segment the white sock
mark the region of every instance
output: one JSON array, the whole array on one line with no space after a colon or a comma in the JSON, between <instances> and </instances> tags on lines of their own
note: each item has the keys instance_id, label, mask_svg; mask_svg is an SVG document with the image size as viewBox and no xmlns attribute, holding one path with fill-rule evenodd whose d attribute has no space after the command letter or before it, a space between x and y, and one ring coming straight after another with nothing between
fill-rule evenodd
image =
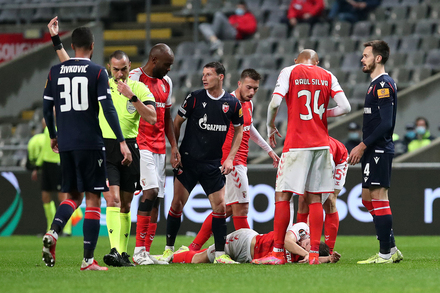
<instances>
[{"instance_id":1,"label":"white sock","mask_svg":"<svg viewBox=\"0 0 440 293\"><path fill-rule=\"evenodd\" d=\"M93 263L94 259L93 257L91 258L85 259L84 257L84 261L87 265L91 265Z\"/></svg>"},{"instance_id":2,"label":"white sock","mask_svg":"<svg viewBox=\"0 0 440 293\"><path fill-rule=\"evenodd\" d=\"M379 256L382 258L387 260L391 258L391 253L385 254L379 253Z\"/></svg>"},{"instance_id":3,"label":"white sock","mask_svg":"<svg viewBox=\"0 0 440 293\"><path fill-rule=\"evenodd\" d=\"M393 247L392 247L390 251L391 255L395 254L397 251L397 247L395 246Z\"/></svg>"},{"instance_id":4,"label":"white sock","mask_svg":"<svg viewBox=\"0 0 440 293\"><path fill-rule=\"evenodd\" d=\"M216 251L215 254L215 258L219 257L225 254L225 252L223 251Z\"/></svg>"},{"instance_id":5,"label":"white sock","mask_svg":"<svg viewBox=\"0 0 440 293\"><path fill-rule=\"evenodd\" d=\"M170 249L174 252L174 246L165 246L165 250Z\"/></svg>"},{"instance_id":6,"label":"white sock","mask_svg":"<svg viewBox=\"0 0 440 293\"><path fill-rule=\"evenodd\" d=\"M146 250L145 246L141 246L139 247L135 247L134 251L134 255L135 254L142 252L144 250Z\"/></svg>"}]
</instances>

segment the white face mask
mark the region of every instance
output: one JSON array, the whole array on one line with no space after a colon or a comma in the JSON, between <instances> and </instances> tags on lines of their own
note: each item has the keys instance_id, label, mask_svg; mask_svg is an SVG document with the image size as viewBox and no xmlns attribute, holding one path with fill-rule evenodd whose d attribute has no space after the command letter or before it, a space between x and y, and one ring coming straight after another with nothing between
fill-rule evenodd
<instances>
[{"instance_id":1,"label":"white face mask","mask_svg":"<svg viewBox=\"0 0 440 293\"><path fill-rule=\"evenodd\" d=\"M417 129L416 130L417 134L422 135L424 135L426 132L426 128L423 126L419 126L415 128Z\"/></svg>"},{"instance_id":2,"label":"white face mask","mask_svg":"<svg viewBox=\"0 0 440 293\"><path fill-rule=\"evenodd\" d=\"M244 15L245 11L241 8L236 8L235 13L235 14L240 16L243 15Z\"/></svg>"}]
</instances>

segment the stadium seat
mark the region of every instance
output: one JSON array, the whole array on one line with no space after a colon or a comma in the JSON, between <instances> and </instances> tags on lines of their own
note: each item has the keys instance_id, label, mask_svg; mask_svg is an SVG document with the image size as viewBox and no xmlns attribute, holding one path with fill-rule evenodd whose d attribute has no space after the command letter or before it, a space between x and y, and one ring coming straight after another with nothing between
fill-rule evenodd
<instances>
[{"instance_id":1,"label":"stadium seat","mask_svg":"<svg viewBox=\"0 0 440 293\"><path fill-rule=\"evenodd\" d=\"M277 55L281 55L281 56L293 54L296 52L296 43L297 43L295 39L283 39L285 40L280 40L279 39L278 44L276 47L275 54Z\"/></svg>"},{"instance_id":2,"label":"stadium seat","mask_svg":"<svg viewBox=\"0 0 440 293\"><path fill-rule=\"evenodd\" d=\"M42 21L46 21L50 20L53 16L54 15L53 10L52 8L37 8L35 13L32 18L32 21L35 22Z\"/></svg>"},{"instance_id":3,"label":"stadium seat","mask_svg":"<svg viewBox=\"0 0 440 293\"><path fill-rule=\"evenodd\" d=\"M426 36L421 39L420 49L426 51L428 51L432 49L436 49L439 48L440 42L440 37L431 35L432 36Z\"/></svg>"},{"instance_id":4,"label":"stadium seat","mask_svg":"<svg viewBox=\"0 0 440 293\"><path fill-rule=\"evenodd\" d=\"M259 39L259 40L268 38L269 37L271 33L272 27L270 26L260 25L262 26L258 26L257 31L253 36L254 39Z\"/></svg>"},{"instance_id":5,"label":"stadium seat","mask_svg":"<svg viewBox=\"0 0 440 293\"><path fill-rule=\"evenodd\" d=\"M274 50L273 51L274 46L274 42L269 40L265 40L264 42L258 42L255 51L256 54L272 54Z\"/></svg>"},{"instance_id":6,"label":"stadium seat","mask_svg":"<svg viewBox=\"0 0 440 293\"><path fill-rule=\"evenodd\" d=\"M30 23L31 23L33 16L35 13L35 9L25 9L21 8L19 13L19 17L21 21L29 24Z\"/></svg>"},{"instance_id":7,"label":"stadium seat","mask_svg":"<svg viewBox=\"0 0 440 293\"><path fill-rule=\"evenodd\" d=\"M415 34L422 36L427 36L432 35L432 34L434 30L435 24L438 21L426 20L421 20L417 22L415 26L414 33Z\"/></svg>"},{"instance_id":8,"label":"stadium seat","mask_svg":"<svg viewBox=\"0 0 440 293\"><path fill-rule=\"evenodd\" d=\"M175 54L178 56L192 56L194 53L195 45L193 42L185 41L186 42L182 42L177 46Z\"/></svg>"},{"instance_id":9,"label":"stadium seat","mask_svg":"<svg viewBox=\"0 0 440 293\"><path fill-rule=\"evenodd\" d=\"M415 35L410 35L412 36L406 36L401 38L399 49L399 52L403 52L407 53L411 52L416 51L418 50L420 41L420 37L419 37Z\"/></svg>"},{"instance_id":10,"label":"stadium seat","mask_svg":"<svg viewBox=\"0 0 440 293\"><path fill-rule=\"evenodd\" d=\"M271 91L262 87L262 83L265 82L266 79L265 79L261 81L260 82L260 87L257 92L252 99L255 105L256 102L260 102L268 100L269 93L271 93ZM275 88L275 85L274 86ZM273 89L272 90L273 92Z\"/></svg>"},{"instance_id":11,"label":"stadium seat","mask_svg":"<svg viewBox=\"0 0 440 293\"><path fill-rule=\"evenodd\" d=\"M357 52L352 52L354 53L349 53L344 56L341 67L344 71L351 72L359 70L361 70L361 64L360 59L361 61L362 56L361 54Z\"/></svg>"},{"instance_id":12,"label":"stadium seat","mask_svg":"<svg viewBox=\"0 0 440 293\"><path fill-rule=\"evenodd\" d=\"M11 166L17 166L17 162L14 157L10 156L3 156L1 159L0 164L2 167Z\"/></svg>"},{"instance_id":13,"label":"stadium seat","mask_svg":"<svg viewBox=\"0 0 440 293\"><path fill-rule=\"evenodd\" d=\"M327 37L329 35L330 25L329 23L325 22L323 23L318 23L313 26L311 34L311 38L316 40Z\"/></svg>"},{"instance_id":14,"label":"stadium seat","mask_svg":"<svg viewBox=\"0 0 440 293\"><path fill-rule=\"evenodd\" d=\"M392 7L390 13L390 17L388 17L392 20L397 21L405 20L407 16L408 12L408 7L406 6L394 6L396 7Z\"/></svg>"},{"instance_id":15,"label":"stadium seat","mask_svg":"<svg viewBox=\"0 0 440 293\"><path fill-rule=\"evenodd\" d=\"M12 137L12 124L8 123L4 123L6 124L0 124L0 142L4 142Z\"/></svg>"},{"instance_id":16,"label":"stadium seat","mask_svg":"<svg viewBox=\"0 0 440 293\"><path fill-rule=\"evenodd\" d=\"M227 70L226 69L225 81L224 86L225 84L225 87L229 92L235 90L237 86L237 82L238 82L240 78L241 72L234 70L235 71Z\"/></svg>"},{"instance_id":17,"label":"stadium seat","mask_svg":"<svg viewBox=\"0 0 440 293\"><path fill-rule=\"evenodd\" d=\"M398 20L394 22L393 21L394 27L394 35L397 36L406 36L412 34L414 25L414 23L404 19L402 20Z\"/></svg>"},{"instance_id":18,"label":"stadium seat","mask_svg":"<svg viewBox=\"0 0 440 293\"><path fill-rule=\"evenodd\" d=\"M298 23L292 31L291 36L291 37L300 40L304 38L308 38L310 33L310 24L306 23L299 23L299 25Z\"/></svg>"},{"instance_id":19,"label":"stadium seat","mask_svg":"<svg viewBox=\"0 0 440 293\"><path fill-rule=\"evenodd\" d=\"M14 144L26 144L31 137L32 135L32 131L30 126L28 122L18 123L17 125L14 132L12 137L11 138L11 143Z\"/></svg>"},{"instance_id":20,"label":"stadium seat","mask_svg":"<svg viewBox=\"0 0 440 293\"><path fill-rule=\"evenodd\" d=\"M343 71L344 70L337 68L335 68L330 71L335 75L335 76L338 80L340 84L344 84L348 81L347 78L347 72Z\"/></svg>"},{"instance_id":21,"label":"stadium seat","mask_svg":"<svg viewBox=\"0 0 440 293\"><path fill-rule=\"evenodd\" d=\"M263 2L260 7L261 10L264 11L274 11L279 10L280 1L278 0L263 0Z\"/></svg>"},{"instance_id":22,"label":"stadium seat","mask_svg":"<svg viewBox=\"0 0 440 293\"><path fill-rule=\"evenodd\" d=\"M376 23L374 22L384 21L388 19L389 18L389 14L388 10L382 9L378 8L380 9L375 9L374 11L370 12L368 18L371 22Z\"/></svg>"},{"instance_id":23,"label":"stadium seat","mask_svg":"<svg viewBox=\"0 0 440 293\"><path fill-rule=\"evenodd\" d=\"M434 70L440 70L440 49L433 49L435 50L430 50L427 55L425 64L427 68L430 68Z\"/></svg>"},{"instance_id":24,"label":"stadium seat","mask_svg":"<svg viewBox=\"0 0 440 293\"><path fill-rule=\"evenodd\" d=\"M198 42L194 47L194 55L197 56L203 56L210 55L210 47L208 44L208 43L201 41L203 42Z\"/></svg>"},{"instance_id":25,"label":"stadium seat","mask_svg":"<svg viewBox=\"0 0 440 293\"><path fill-rule=\"evenodd\" d=\"M347 53L355 51L358 41L350 38L351 37L344 37L339 40L338 47L338 51L342 53Z\"/></svg>"},{"instance_id":26,"label":"stadium seat","mask_svg":"<svg viewBox=\"0 0 440 293\"><path fill-rule=\"evenodd\" d=\"M370 83L364 83L360 84L357 84L357 85L353 87L353 91L351 94L349 101L351 102L351 99L361 101L363 102L365 99L366 94Z\"/></svg>"},{"instance_id":27,"label":"stadium seat","mask_svg":"<svg viewBox=\"0 0 440 293\"><path fill-rule=\"evenodd\" d=\"M180 75L182 76L196 72L201 69L199 68L200 58L198 57L192 57L188 56L183 59L181 64L179 70Z\"/></svg>"},{"instance_id":28,"label":"stadium seat","mask_svg":"<svg viewBox=\"0 0 440 293\"><path fill-rule=\"evenodd\" d=\"M399 88L405 88L409 86L410 76L410 70L407 68L403 67L400 67L393 69L391 75Z\"/></svg>"},{"instance_id":29,"label":"stadium seat","mask_svg":"<svg viewBox=\"0 0 440 293\"><path fill-rule=\"evenodd\" d=\"M12 23L19 22L19 9L16 9L8 8L7 5L6 3L5 6L4 4L0 13L0 23Z\"/></svg>"},{"instance_id":30,"label":"stadium seat","mask_svg":"<svg viewBox=\"0 0 440 293\"><path fill-rule=\"evenodd\" d=\"M287 34L288 28L286 24L279 24L272 26L269 37L273 39L279 40L288 38L287 37Z\"/></svg>"},{"instance_id":31,"label":"stadium seat","mask_svg":"<svg viewBox=\"0 0 440 293\"><path fill-rule=\"evenodd\" d=\"M393 35L385 37L382 39L387 43L389 47L391 52L396 52L399 44L399 37L396 35Z\"/></svg>"},{"instance_id":32,"label":"stadium seat","mask_svg":"<svg viewBox=\"0 0 440 293\"><path fill-rule=\"evenodd\" d=\"M270 11L265 22L265 25L268 26L275 26L279 25L282 19L286 16L286 12L281 10L277 10L279 9Z\"/></svg>"},{"instance_id":33,"label":"stadium seat","mask_svg":"<svg viewBox=\"0 0 440 293\"><path fill-rule=\"evenodd\" d=\"M189 74L187 75L183 84L183 86L190 90L197 89L203 87L202 78L201 74L196 72L196 73Z\"/></svg>"},{"instance_id":34,"label":"stadium seat","mask_svg":"<svg viewBox=\"0 0 440 293\"><path fill-rule=\"evenodd\" d=\"M245 55L242 57L242 61L240 66L239 71L241 71L247 68L253 68L257 69L262 68L261 62L262 60L262 55L256 54L252 54L254 55Z\"/></svg>"},{"instance_id":35,"label":"stadium seat","mask_svg":"<svg viewBox=\"0 0 440 293\"><path fill-rule=\"evenodd\" d=\"M232 55L227 55L222 58L222 63L224 66L227 72L229 72L236 71L238 68L239 59Z\"/></svg>"},{"instance_id":36,"label":"stadium seat","mask_svg":"<svg viewBox=\"0 0 440 293\"><path fill-rule=\"evenodd\" d=\"M337 40L330 38L320 38L322 39L318 39L317 44L317 50L316 50L319 56L323 56L326 54L332 53L336 51L338 43Z\"/></svg>"},{"instance_id":37,"label":"stadium seat","mask_svg":"<svg viewBox=\"0 0 440 293\"><path fill-rule=\"evenodd\" d=\"M344 54L342 54L338 52L334 52L336 53L326 54L324 58L324 59L321 63L322 67L329 70L333 70L339 68L340 68L342 56Z\"/></svg>"},{"instance_id":38,"label":"stadium seat","mask_svg":"<svg viewBox=\"0 0 440 293\"><path fill-rule=\"evenodd\" d=\"M222 7L222 3L221 1L213 0L207 0L206 4L205 4L201 10L201 13L204 14L213 14L218 11L220 11Z\"/></svg>"},{"instance_id":39,"label":"stadium seat","mask_svg":"<svg viewBox=\"0 0 440 293\"><path fill-rule=\"evenodd\" d=\"M350 36L351 29L352 25L350 22L342 21L338 21L333 24L333 28L331 34L332 37L340 38L342 37L346 37Z\"/></svg>"},{"instance_id":40,"label":"stadium seat","mask_svg":"<svg viewBox=\"0 0 440 293\"><path fill-rule=\"evenodd\" d=\"M367 39L370 37L372 28L372 23L369 21L360 21L356 23L355 23L353 27L353 31L351 35L354 38L359 39L363 39L361 40Z\"/></svg>"},{"instance_id":41,"label":"stadium seat","mask_svg":"<svg viewBox=\"0 0 440 293\"><path fill-rule=\"evenodd\" d=\"M223 41L222 45L220 47L217 51L217 53L221 56L230 55L234 55L235 53L236 43L237 45L236 41L228 40L227 41Z\"/></svg>"},{"instance_id":42,"label":"stadium seat","mask_svg":"<svg viewBox=\"0 0 440 293\"><path fill-rule=\"evenodd\" d=\"M375 39L382 39L383 37L388 36L392 34L393 26L389 23L385 21L380 21L382 22L376 22L374 27L372 37Z\"/></svg>"},{"instance_id":43,"label":"stadium seat","mask_svg":"<svg viewBox=\"0 0 440 293\"><path fill-rule=\"evenodd\" d=\"M167 75L172 81L173 89L177 89L180 88L181 84L180 80L180 76L177 70L174 70L174 66L173 68L170 72L169 71Z\"/></svg>"},{"instance_id":44,"label":"stadium seat","mask_svg":"<svg viewBox=\"0 0 440 293\"><path fill-rule=\"evenodd\" d=\"M283 57L280 63L280 65L278 69L280 70L286 67L291 66L295 64L294 60L297 56L297 54L290 54L292 55L287 55Z\"/></svg>"},{"instance_id":45,"label":"stadium seat","mask_svg":"<svg viewBox=\"0 0 440 293\"><path fill-rule=\"evenodd\" d=\"M271 90L273 91L275 87L280 71L276 70L271 70L273 71L268 71L268 72L264 80L263 88L269 90L269 91Z\"/></svg>"},{"instance_id":46,"label":"stadium seat","mask_svg":"<svg viewBox=\"0 0 440 293\"><path fill-rule=\"evenodd\" d=\"M348 83L353 86L354 86L361 83L367 83L369 80L369 75L360 70L356 71L349 73L348 78Z\"/></svg>"},{"instance_id":47,"label":"stadium seat","mask_svg":"<svg viewBox=\"0 0 440 293\"><path fill-rule=\"evenodd\" d=\"M399 6L400 4L400 0L383 0L381 3L380 8L384 8L391 7Z\"/></svg>"},{"instance_id":48,"label":"stadium seat","mask_svg":"<svg viewBox=\"0 0 440 293\"><path fill-rule=\"evenodd\" d=\"M432 70L429 68L425 68L421 67L413 70L411 80L414 82L420 82L426 79L432 75Z\"/></svg>"},{"instance_id":49,"label":"stadium seat","mask_svg":"<svg viewBox=\"0 0 440 293\"><path fill-rule=\"evenodd\" d=\"M407 56L406 53L401 52L398 52L390 54L389 58L386 64L389 68L401 66L404 64L406 64L406 60Z\"/></svg>"},{"instance_id":50,"label":"stadium seat","mask_svg":"<svg viewBox=\"0 0 440 293\"><path fill-rule=\"evenodd\" d=\"M254 13L256 11L260 11L261 1L259 0L247 0L246 2L248 9Z\"/></svg>"},{"instance_id":51,"label":"stadium seat","mask_svg":"<svg viewBox=\"0 0 440 293\"><path fill-rule=\"evenodd\" d=\"M425 62L425 55L426 55L424 51L416 51L418 52L413 52L407 56L406 63L407 66L412 68L419 67L423 66L423 65Z\"/></svg>"},{"instance_id":52,"label":"stadium seat","mask_svg":"<svg viewBox=\"0 0 440 293\"><path fill-rule=\"evenodd\" d=\"M205 56L201 58L200 63L200 67L202 67L206 64L212 62L217 61L221 62L221 60L219 56L213 55L215 56Z\"/></svg>"},{"instance_id":53,"label":"stadium seat","mask_svg":"<svg viewBox=\"0 0 440 293\"><path fill-rule=\"evenodd\" d=\"M401 5L412 6L416 6L420 4L420 1L418 0L401 0L401 4L400 2Z\"/></svg>"},{"instance_id":54,"label":"stadium seat","mask_svg":"<svg viewBox=\"0 0 440 293\"><path fill-rule=\"evenodd\" d=\"M436 20L440 19L440 3L433 5L430 6L430 13L429 18L432 19L438 19Z\"/></svg>"},{"instance_id":55,"label":"stadium seat","mask_svg":"<svg viewBox=\"0 0 440 293\"><path fill-rule=\"evenodd\" d=\"M307 39L302 39L298 41L298 52L299 52L305 49L311 49L316 50L316 41L311 39L305 38Z\"/></svg>"},{"instance_id":56,"label":"stadium seat","mask_svg":"<svg viewBox=\"0 0 440 293\"><path fill-rule=\"evenodd\" d=\"M419 20L424 19L427 17L428 13L428 6L423 4L416 6L410 8L409 17L410 20L415 21Z\"/></svg>"},{"instance_id":57,"label":"stadium seat","mask_svg":"<svg viewBox=\"0 0 440 293\"><path fill-rule=\"evenodd\" d=\"M252 54L256 51L255 50L257 42L256 40L243 40L238 43L237 51L236 54L244 56Z\"/></svg>"}]
</instances>

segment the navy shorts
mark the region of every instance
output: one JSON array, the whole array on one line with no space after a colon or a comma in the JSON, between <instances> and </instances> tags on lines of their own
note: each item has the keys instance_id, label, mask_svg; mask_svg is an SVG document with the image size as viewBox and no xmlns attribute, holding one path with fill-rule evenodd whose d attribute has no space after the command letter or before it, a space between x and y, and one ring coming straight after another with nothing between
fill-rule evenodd
<instances>
[{"instance_id":1,"label":"navy shorts","mask_svg":"<svg viewBox=\"0 0 440 293\"><path fill-rule=\"evenodd\" d=\"M61 167L59 163L45 162L43 162L42 167L42 176L41 187L42 191L54 192L56 191L57 192L61 191L61 184L62 180L61 173Z\"/></svg>"},{"instance_id":2,"label":"navy shorts","mask_svg":"<svg viewBox=\"0 0 440 293\"><path fill-rule=\"evenodd\" d=\"M128 192L132 192L143 189L140 185L140 160L139 149L135 138L133 139L126 139L127 146L132 154L132 158L133 160L130 166L123 166L121 163L123 157L120 151L120 143L115 139L104 139L104 142L106 150L106 157L108 181L110 186L115 185L120 186L121 190Z\"/></svg>"},{"instance_id":3,"label":"navy shorts","mask_svg":"<svg viewBox=\"0 0 440 293\"><path fill-rule=\"evenodd\" d=\"M368 149L368 147L361 160L362 170L362 187L367 188L377 186L388 188L390 187L391 172L392 166L392 162L394 154L390 153L386 153L382 150Z\"/></svg>"},{"instance_id":4,"label":"navy shorts","mask_svg":"<svg viewBox=\"0 0 440 293\"><path fill-rule=\"evenodd\" d=\"M61 190L64 192L70 192L77 191L81 193L84 192L101 193L109 190L106 181L107 176L106 167L106 158L104 150L75 150L71 151L60 152L60 156L62 173L62 186Z\"/></svg>"},{"instance_id":5,"label":"navy shorts","mask_svg":"<svg viewBox=\"0 0 440 293\"><path fill-rule=\"evenodd\" d=\"M174 169L175 180L177 178L187 190L190 194L197 182L199 182L207 195L211 194L220 190L224 187L226 180L220 169L221 165L220 161L216 162L211 161L209 162L200 162L192 160L182 157L182 162L183 168Z\"/></svg>"}]
</instances>

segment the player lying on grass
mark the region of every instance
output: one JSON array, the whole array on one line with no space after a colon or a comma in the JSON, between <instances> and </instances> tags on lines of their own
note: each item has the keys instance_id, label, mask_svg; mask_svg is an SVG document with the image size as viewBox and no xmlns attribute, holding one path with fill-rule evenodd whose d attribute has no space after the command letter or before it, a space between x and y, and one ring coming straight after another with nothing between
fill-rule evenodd
<instances>
[{"instance_id":1,"label":"player lying on grass","mask_svg":"<svg viewBox=\"0 0 440 293\"><path fill-rule=\"evenodd\" d=\"M255 231L251 229L241 229L227 235L225 248L225 252L230 256L234 263L255 263L255 260L265 255L273 249L274 239L274 231L264 234L259 234ZM297 223L287 229L284 247L284 255L286 263L308 263L310 246L309 226L305 223ZM182 246L179 250L174 253L172 263L213 263L215 256L215 248L212 244L209 248L199 251L189 251L188 247ZM322 263L335 263L339 260L341 255L336 252L330 254L328 246L321 242L320 249L320 254L319 261Z\"/></svg>"}]
</instances>

